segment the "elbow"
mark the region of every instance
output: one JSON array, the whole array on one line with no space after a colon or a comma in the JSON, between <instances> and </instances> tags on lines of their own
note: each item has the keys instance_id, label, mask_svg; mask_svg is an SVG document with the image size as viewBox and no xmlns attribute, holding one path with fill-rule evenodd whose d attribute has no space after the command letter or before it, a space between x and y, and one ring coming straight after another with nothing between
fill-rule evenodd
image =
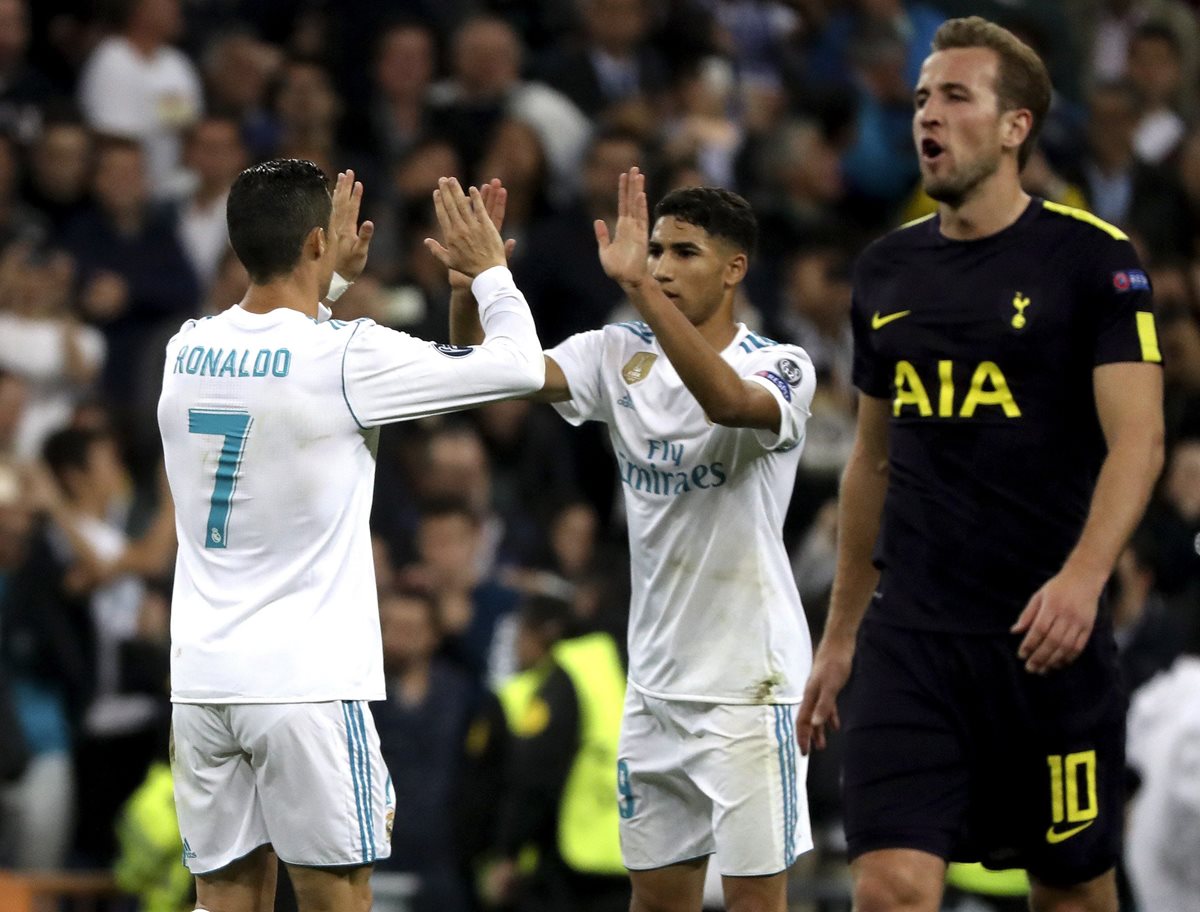
<instances>
[{"instance_id":1,"label":"elbow","mask_svg":"<svg viewBox=\"0 0 1200 912\"><path fill-rule=\"evenodd\" d=\"M710 402L702 403L706 415L714 424L729 427L744 427L749 426L749 407L748 398L740 388L735 392L725 393L712 397Z\"/></svg>"},{"instance_id":2,"label":"elbow","mask_svg":"<svg viewBox=\"0 0 1200 912\"><path fill-rule=\"evenodd\" d=\"M542 389L545 383L545 357L539 348L532 356L522 359L521 368L521 394L527 394L534 393Z\"/></svg>"}]
</instances>

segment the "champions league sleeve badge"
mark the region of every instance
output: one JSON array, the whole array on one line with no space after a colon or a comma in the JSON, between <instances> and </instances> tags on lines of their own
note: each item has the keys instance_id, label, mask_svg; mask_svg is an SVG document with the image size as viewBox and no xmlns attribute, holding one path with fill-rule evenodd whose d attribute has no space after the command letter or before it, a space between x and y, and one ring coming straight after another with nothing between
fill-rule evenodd
<instances>
[{"instance_id":1,"label":"champions league sleeve badge","mask_svg":"<svg viewBox=\"0 0 1200 912\"><path fill-rule=\"evenodd\" d=\"M433 345L433 347L440 353L448 357L457 358L466 357L475 351L474 347L464 346L458 346L446 343Z\"/></svg>"},{"instance_id":2,"label":"champions league sleeve badge","mask_svg":"<svg viewBox=\"0 0 1200 912\"><path fill-rule=\"evenodd\" d=\"M776 366L779 375L786 381L789 386L794 387L799 386L803 378L803 373L801 368L796 361L785 358L778 361Z\"/></svg>"}]
</instances>

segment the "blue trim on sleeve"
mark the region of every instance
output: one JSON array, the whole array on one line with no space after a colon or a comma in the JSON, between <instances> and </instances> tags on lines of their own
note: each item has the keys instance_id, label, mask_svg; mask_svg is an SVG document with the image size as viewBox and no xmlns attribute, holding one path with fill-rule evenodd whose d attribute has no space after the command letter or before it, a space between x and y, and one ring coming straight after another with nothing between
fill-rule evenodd
<instances>
[{"instance_id":1,"label":"blue trim on sleeve","mask_svg":"<svg viewBox=\"0 0 1200 912\"><path fill-rule=\"evenodd\" d=\"M346 392L345 371L345 365L346 355L348 348L361 324L359 321L355 321L355 326L347 341L346 345L343 351L343 356L341 364L341 381L343 398L352 417L359 428L363 430L368 429L358 418L349 402Z\"/></svg>"}]
</instances>

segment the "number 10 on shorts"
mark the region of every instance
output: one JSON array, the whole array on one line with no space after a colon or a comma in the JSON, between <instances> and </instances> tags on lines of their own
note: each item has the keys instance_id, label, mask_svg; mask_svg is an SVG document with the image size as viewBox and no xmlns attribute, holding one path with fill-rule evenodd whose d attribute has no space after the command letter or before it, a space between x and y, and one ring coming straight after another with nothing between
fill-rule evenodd
<instances>
[{"instance_id":1,"label":"number 10 on shorts","mask_svg":"<svg viewBox=\"0 0 1200 912\"><path fill-rule=\"evenodd\" d=\"M1090 750L1062 755L1049 755L1047 759L1050 777L1052 818L1053 824L1080 824L1095 820L1098 816L1096 751ZM1081 804L1081 793L1086 794L1086 802Z\"/></svg>"}]
</instances>

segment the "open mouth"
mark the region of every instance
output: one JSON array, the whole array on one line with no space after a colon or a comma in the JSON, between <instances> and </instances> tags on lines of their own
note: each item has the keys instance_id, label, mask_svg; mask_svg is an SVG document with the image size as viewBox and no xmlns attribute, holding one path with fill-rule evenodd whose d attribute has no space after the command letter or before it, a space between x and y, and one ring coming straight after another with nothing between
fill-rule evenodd
<instances>
[{"instance_id":1,"label":"open mouth","mask_svg":"<svg viewBox=\"0 0 1200 912\"><path fill-rule=\"evenodd\" d=\"M945 151L943 146L938 142L931 138L926 138L921 140L920 149L922 159L928 162L932 162L940 158Z\"/></svg>"}]
</instances>

